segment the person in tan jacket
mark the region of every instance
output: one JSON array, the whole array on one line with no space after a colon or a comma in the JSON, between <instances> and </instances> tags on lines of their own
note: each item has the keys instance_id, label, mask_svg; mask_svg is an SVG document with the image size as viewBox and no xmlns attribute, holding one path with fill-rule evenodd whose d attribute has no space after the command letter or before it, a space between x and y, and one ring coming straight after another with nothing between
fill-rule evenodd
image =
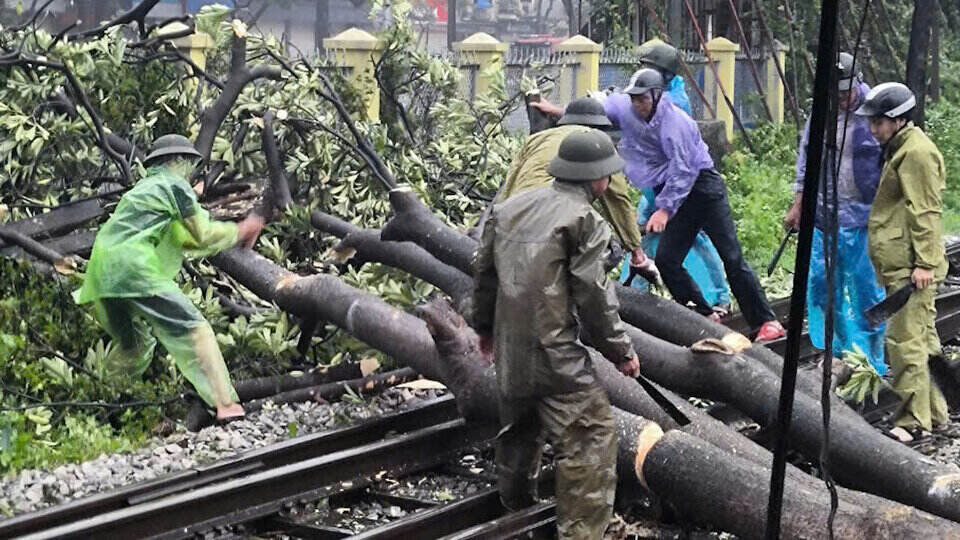
<instances>
[{"instance_id":1,"label":"person in tan jacket","mask_svg":"<svg viewBox=\"0 0 960 540\"><path fill-rule=\"evenodd\" d=\"M903 401L896 415L892 433L904 442L949 421L947 402L930 377L928 358L940 352L940 343L935 326L936 313L934 299L938 283L944 279L948 266L941 236L941 221L946 173L943 157L933 142L910 120L916 101L912 92L901 83L883 83L872 89L856 114L869 117L871 133L884 147L884 166L868 220L868 247L880 282L889 294L911 282L917 287L904 307L887 321L885 341L887 358L894 370L894 388Z\"/></svg>"}]
</instances>

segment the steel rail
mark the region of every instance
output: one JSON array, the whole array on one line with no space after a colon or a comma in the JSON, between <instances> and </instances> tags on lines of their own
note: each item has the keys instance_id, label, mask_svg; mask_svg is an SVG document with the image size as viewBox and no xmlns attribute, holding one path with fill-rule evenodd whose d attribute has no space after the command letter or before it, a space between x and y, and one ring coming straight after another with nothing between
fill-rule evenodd
<instances>
[{"instance_id":1,"label":"steel rail","mask_svg":"<svg viewBox=\"0 0 960 540\"><path fill-rule=\"evenodd\" d=\"M119 540L149 538L186 538L210 529L241 523L276 513L288 503L300 500L326 497L355 488L357 482L367 482L380 473L408 474L436 466L464 447L489 439L497 432L494 426L470 426L461 418L414 431L410 433L237 478L70 523L25 537L31 539L64 538L109 538Z\"/></svg>"},{"instance_id":2,"label":"steel rail","mask_svg":"<svg viewBox=\"0 0 960 540\"><path fill-rule=\"evenodd\" d=\"M424 403L408 410L389 413L370 421L329 431L307 435L246 452L232 459L183 471L156 479L127 486L114 491L94 495L71 502L0 521L0 538L31 534L102 514L127 508L135 505L214 483L355 447L381 439L391 433L402 433L420 429L456 418L458 414L453 396L448 395Z\"/></svg>"},{"instance_id":3,"label":"steel rail","mask_svg":"<svg viewBox=\"0 0 960 540\"><path fill-rule=\"evenodd\" d=\"M402 540L408 537L419 538L438 538L449 535L454 535L473 530L486 530L490 523L499 522L498 532L503 533L497 538L510 537L522 533L529 523L522 516L526 515L527 509L511 514L501 503L498 488L494 487L479 491L458 501L429 508L355 535L347 536L352 540ZM538 476L538 493L544 497L552 497L554 493L555 469L549 466L542 469ZM548 503L550 508L554 508L554 503Z\"/></svg>"},{"instance_id":4,"label":"steel rail","mask_svg":"<svg viewBox=\"0 0 960 540\"><path fill-rule=\"evenodd\" d=\"M543 531L554 526L556 519L556 503L552 502L542 502L527 508L453 534L442 537L441 540L499 540L505 538L514 538L533 531Z\"/></svg>"}]
</instances>

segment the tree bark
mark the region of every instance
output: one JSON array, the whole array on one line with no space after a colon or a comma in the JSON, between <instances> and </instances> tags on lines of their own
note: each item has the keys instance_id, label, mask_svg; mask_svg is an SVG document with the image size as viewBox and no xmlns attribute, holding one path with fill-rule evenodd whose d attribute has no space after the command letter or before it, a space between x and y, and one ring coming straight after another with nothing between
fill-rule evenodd
<instances>
[{"instance_id":1,"label":"tree bark","mask_svg":"<svg viewBox=\"0 0 960 540\"><path fill-rule=\"evenodd\" d=\"M392 356L430 378L442 380L455 391L459 391L458 404L466 418L483 418L495 413L488 400L494 384L491 366L475 362L460 362L459 367L451 368L440 359L432 337L424 323L409 315L387 305L375 297L350 287L331 276L322 275L298 277L249 252L233 249L222 253L213 259L215 263L262 298L276 302L282 309L301 316L307 314L325 319L345 329L356 337ZM633 385L632 391L627 389L632 382L618 374L613 366L604 362L596 366L598 380L607 390L616 405L625 404L637 409L649 409L660 416L664 416L656 405L645 405L643 401L652 401ZM713 437L721 444L730 444L731 439L745 439L725 428L720 422L710 419L719 427L714 431L730 433L728 437ZM692 431L699 430L710 435L709 423L694 421ZM457 349L463 358L477 354L462 345ZM949 478L941 478L941 491L948 491L951 487ZM802 485L809 484L791 475L792 481ZM620 386L611 383L611 374L621 382ZM674 397L678 405L688 408L682 401ZM882 456L868 456L872 459L882 459ZM853 497L859 501L867 495ZM865 446L870 446L865 440L860 442ZM436 333L436 324L430 326ZM484 373L479 380L477 372Z\"/></svg>"},{"instance_id":2,"label":"tree bark","mask_svg":"<svg viewBox=\"0 0 960 540\"><path fill-rule=\"evenodd\" d=\"M289 374L272 377L262 377L238 381L234 385L241 401L248 401L302 388L316 386L336 381L343 381L352 379L363 378L358 362L346 362L328 367L311 370L301 375L295 375Z\"/></svg>"},{"instance_id":3,"label":"tree bark","mask_svg":"<svg viewBox=\"0 0 960 540\"><path fill-rule=\"evenodd\" d=\"M914 93L917 103L914 113L914 121L919 127L923 127L927 77L926 68L932 27L936 22L938 7L937 0L914 0L914 9L911 26L906 73L906 84Z\"/></svg>"},{"instance_id":4,"label":"tree bark","mask_svg":"<svg viewBox=\"0 0 960 540\"><path fill-rule=\"evenodd\" d=\"M777 411L782 359L764 347L752 346L735 356L697 354L667 342L689 346L705 338L719 339L727 343L743 343L737 336L730 340L731 331L673 302L620 286L621 317L639 327L630 329L635 348L641 355L644 373L673 390L730 403L764 426L772 424ZM833 416L831 426L834 441L830 453L838 471L837 475L844 483L960 521L960 469L935 463L880 434L840 400L832 395ZM390 197L397 214L385 228L382 238L390 231L403 239L421 242L432 253L459 267L466 264L467 254L475 251L475 242L445 226L407 191L393 190ZM792 440L810 459L817 461L820 452L821 428L818 380L808 374L799 374L797 399L791 431ZM598 365L597 372L601 377L605 366ZM632 412L647 410L638 405ZM614 396L606 383L600 383Z\"/></svg>"},{"instance_id":5,"label":"tree bark","mask_svg":"<svg viewBox=\"0 0 960 540\"><path fill-rule=\"evenodd\" d=\"M440 263L432 255L415 243L409 242L381 242L381 231L363 229L328 214L316 210L311 213L311 223L319 230L343 239L332 250L341 262L360 264L367 262L375 262L402 269L417 278L435 285L455 299L459 309L470 295L473 283L472 278L453 267Z\"/></svg>"},{"instance_id":6,"label":"tree bark","mask_svg":"<svg viewBox=\"0 0 960 540\"><path fill-rule=\"evenodd\" d=\"M702 441L678 431L668 431L649 448L638 465L643 478L650 489L683 517L716 524L746 538L764 538L769 471L755 464L728 455ZM912 508L877 498L872 504L851 504L841 498L834 524L834 538L894 539L913 538L960 538L957 524ZM829 509L829 496L825 489L811 489L788 479L785 486L781 538L826 538ZM901 510L907 515L897 515Z\"/></svg>"},{"instance_id":7,"label":"tree bark","mask_svg":"<svg viewBox=\"0 0 960 540\"><path fill-rule=\"evenodd\" d=\"M243 404L247 413L259 410L265 402L282 403L292 403L308 401L327 402L339 399L350 391L359 394L366 393L370 394L382 392L386 388L418 379L419 375L412 368L403 368L345 381L330 382L320 385L290 390Z\"/></svg>"},{"instance_id":8,"label":"tree bark","mask_svg":"<svg viewBox=\"0 0 960 540\"><path fill-rule=\"evenodd\" d=\"M621 483L639 482L689 522L710 525L746 538L763 538L769 471L765 466L730 454L690 434L675 430L664 432L657 423L619 409L615 409L618 437L618 475ZM492 368L476 347L476 335L450 307L436 302L418 308L417 312L426 322L447 375L444 381L460 402L472 402L463 408L475 415L467 419L497 421L498 389ZM836 538L924 538L933 535L960 536L955 523L891 501L840 488L840 501L835 526ZM826 526L829 509L829 495L822 484L801 474L788 476L784 508L783 538L821 538L827 535Z\"/></svg>"}]
</instances>

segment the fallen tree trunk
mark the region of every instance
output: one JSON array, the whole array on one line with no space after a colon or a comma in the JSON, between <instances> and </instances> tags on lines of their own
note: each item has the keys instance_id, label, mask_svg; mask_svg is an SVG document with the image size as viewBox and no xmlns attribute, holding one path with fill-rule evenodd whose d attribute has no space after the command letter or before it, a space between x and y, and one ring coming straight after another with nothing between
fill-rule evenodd
<instances>
[{"instance_id":1,"label":"fallen tree trunk","mask_svg":"<svg viewBox=\"0 0 960 540\"><path fill-rule=\"evenodd\" d=\"M363 377L359 363L353 362L345 362L328 367L314 369L300 375L289 374L272 377L262 377L237 381L234 385L241 401L247 401L262 398L297 389L316 386L335 381L345 381Z\"/></svg>"},{"instance_id":2,"label":"fallen tree trunk","mask_svg":"<svg viewBox=\"0 0 960 540\"><path fill-rule=\"evenodd\" d=\"M764 538L769 469L745 459L737 458L694 436L673 429L664 433L657 423L615 408L618 437L618 474L621 481L637 480L687 521L718 527L746 538ZM448 374L445 381L458 400L477 401L466 408L478 414L477 420L496 421L498 387L492 369L478 351L475 335L453 311L438 302L417 309L433 336L439 356ZM841 488L835 527L836 538L925 538L929 535L945 535L949 538L960 538L960 532L955 523L891 501ZM782 538L821 538L827 536L827 519L830 509L829 494L822 484L802 481L790 476L785 489Z\"/></svg>"},{"instance_id":3,"label":"fallen tree trunk","mask_svg":"<svg viewBox=\"0 0 960 540\"><path fill-rule=\"evenodd\" d=\"M234 249L219 254L214 260L217 265L264 299L274 301L283 309L301 316L307 314L325 319L345 329L356 337L392 356L430 378L441 380L458 393L458 405L467 418L493 418L496 413L495 388L491 365L474 364L475 368L486 373L481 379L455 374L442 362L426 325L412 316L387 305L376 297L350 287L331 276L323 275L300 277L287 272L261 257ZM921 530L940 535L948 528L945 521L896 503L863 494L853 494L843 489L843 496L859 502L851 507L859 507L862 500L870 500L872 509L882 508L894 518L884 521L891 531ZM716 516L714 524L747 537L756 537L763 527L755 522L744 528L738 523L740 516ZM785 536L798 538L820 537L823 531L822 525L814 529L785 529ZM801 489L814 489L814 483L794 478L792 474L788 484L795 491ZM632 415L636 419L628 427L638 433L650 433L642 429L648 421ZM712 497L704 484L697 493L684 493L684 497ZM685 454L676 456L674 460L690 460L691 464L701 460L702 456ZM766 495L755 492L751 497L756 506L762 507ZM750 489L732 475L729 480L745 490ZM727 466L722 461L709 463L711 467L721 468ZM703 516L688 516L697 523L704 523ZM768 472L762 465L754 465L761 473ZM793 502L787 501L787 508L793 508ZM851 505L845 497L845 509ZM619 376L624 382L630 383L629 379Z\"/></svg>"},{"instance_id":4,"label":"fallen tree trunk","mask_svg":"<svg viewBox=\"0 0 960 540\"><path fill-rule=\"evenodd\" d=\"M72 231L84 224L107 213L99 199L89 199L84 201L73 204L68 203L50 211L30 218L4 224L3 229L15 232L34 238L40 238L53 237L65 232ZM0 239L0 248L10 245L7 241Z\"/></svg>"},{"instance_id":5,"label":"fallen tree trunk","mask_svg":"<svg viewBox=\"0 0 960 540\"><path fill-rule=\"evenodd\" d=\"M472 276L472 258L477 246L476 241L454 230L442 222L407 188L398 188L390 191L389 197L395 215L382 230L381 239L386 241L407 242L417 243L442 262ZM620 304L620 315L624 321L637 327L654 336L682 346L688 346L705 338L723 338L736 333L670 300L644 293L618 284L616 288ZM782 358L765 347L753 346L744 351L745 355L758 361L778 374L782 372ZM811 396L820 396L820 380L814 373L802 372L798 374L797 388ZM835 396L832 403L839 414L847 414L852 412Z\"/></svg>"},{"instance_id":6,"label":"fallen tree trunk","mask_svg":"<svg viewBox=\"0 0 960 540\"><path fill-rule=\"evenodd\" d=\"M27 253L42 261L47 263L55 268L57 272L64 274L69 274L76 271L76 263L73 258L66 256L51 248L37 241L22 233L0 227L0 238L10 244L16 245L22 249Z\"/></svg>"},{"instance_id":7,"label":"fallen tree trunk","mask_svg":"<svg viewBox=\"0 0 960 540\"><path fill-rule=\"evenodd\" d=\"M621 312L627 322L640 322L644 331L630 329L635 348L641 355L643 373L673 390L730 403L764 426L772 425L778 408L782 359L764 347L749 347L741 355L699 354L658 339L657 332L687 346L705 338L725 338L731 331L671 301L622 287L618 291L622 301ZM833 395L832 442L829 454L834 464L834 475L847 485L909 504L960 522L960 468L937 463L880 434ZM398 210L397 227L384 229L385 238L388 231L423 243L433 253L456 265L466 265L466 254L477 244L462 235L454 242L457 233L437 220L408 191L394 190L390 199ZM790 433L792 442L811 460L818 461L822 434L818 380L810 375L799 377L798 386L805 391L797 393ZM649 335L645 331L651 327L655 330Z\"/></svg>"},{"instance_id":8,"label":"fallen tree trunk","mask_svg":"<svg viewBox=\"0 0 960 540\"><path fill-rule=\"evenodd\" d=\"M408 367L355 379L332 382L314 386L296 389L244 403L244 407L247 413L260 410L265 403L272 402L277 404L302 402L306 401L325 402L337 400L349 392L353 392L357 394L367 393L369 394L378 393L389 387L418 379L419 376L416 371Z\"/></svg>"},{"instance_id":9,"label":"fallen tree trunk","mask_svg":"<svg viewBox=\"0 0 960 540\"><path fill-rule=\"evenodd\" d=\"M361 264L368 262L375 262L402 269L408 273L441 289L455 299L458 304L470 295L473 284L472 277L454 268L440 263L427 251L413 242L381 242L379 231L360 228L328 214L314 210L311 215L311 222L314 228L342 239L333 249L340 261Z\"/></svg>"}]
</instances>

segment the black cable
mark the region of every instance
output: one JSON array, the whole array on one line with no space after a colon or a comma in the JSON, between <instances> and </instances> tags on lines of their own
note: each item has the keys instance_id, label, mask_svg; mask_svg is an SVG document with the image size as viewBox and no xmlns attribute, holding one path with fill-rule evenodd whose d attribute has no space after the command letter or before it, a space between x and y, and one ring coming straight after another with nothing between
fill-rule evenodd
<instances>
[{"instance_id":1,"label":"black cable","mask_svg":"<svg viewBox=\"0 0 960 540\"><path fill-rule=\"evenodd\" d=\"M831 192L830 199L823 200L832 202L832 206L827 205L828 213L825 217L827 233L824 239L827 300L824 329L824 359L822 367L821 402L823 433L819 463L822 478L830 494L831 505L828 520L828 532L830 540L834 539L834 523L838 505L838 496L835 483L830 468L830 435L832 364L834 355L833 338L835 327L836 283L838 267L839 211L839 202L838 186L851 113L848 106L843 112L843 128L838 148L833 156L829 156L826 164L833 164L832 175L827 175L828 182L823 185L822 194L826 195L828 183ZM861 82L856 73L858 53L871 0L866 0L853 50L849 53L853 56L850 93L855 91L853 84ZM839 98L830 101L833 105L828 114L828 149L836 146L839 109ZM831 91L835 92L838 88L836 83L832 83Z\"/></svg>"},{"instance_id":2,"label":"black cable","mask_svg":"<svg viewBox=\"0 0 960 540\"><path fill-rule=\"evenodd\" d=\"M822 0L817 66L814 84L814 98L809 131L810 135L802 198L798 253L795 267L783 371L775 435L776 440L767 513L766 538L775 540L780 538L783 490L785 478L788 437L792 414L799 356L800 339L802 334L810 255L817 198L817 189L823 161L824 138L830 95L830 84L836 69L833 62L837 28L838 0Z\"/></svg>"}]
</instances>

